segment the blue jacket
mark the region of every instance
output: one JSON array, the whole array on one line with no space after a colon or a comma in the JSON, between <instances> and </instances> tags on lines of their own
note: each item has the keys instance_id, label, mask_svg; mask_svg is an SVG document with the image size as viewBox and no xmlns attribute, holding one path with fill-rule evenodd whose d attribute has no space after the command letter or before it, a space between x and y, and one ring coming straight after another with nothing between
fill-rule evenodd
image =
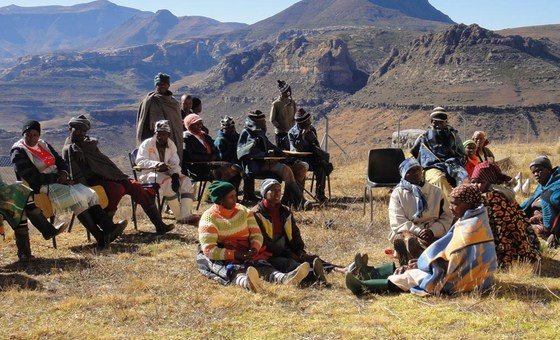
<instances>
[{"instance_id":1,"label":"blue jacket","mask_svg":"<svg viewBox=\"0 0 560 340\"><path fill-rule=\"evenodd\" d=\"M520 206L525 212L527 216L531 216L532 212L531 207L534 201L541 197L542 205L543 224L546 229L549 230L553 227L553 224L560 210L560 171L559 167L555 167L549 181L543 186L539 185L533 195ZM557 228L556 233L558 236L560 233L560 228Z\"/></svg>"}]
</instances>

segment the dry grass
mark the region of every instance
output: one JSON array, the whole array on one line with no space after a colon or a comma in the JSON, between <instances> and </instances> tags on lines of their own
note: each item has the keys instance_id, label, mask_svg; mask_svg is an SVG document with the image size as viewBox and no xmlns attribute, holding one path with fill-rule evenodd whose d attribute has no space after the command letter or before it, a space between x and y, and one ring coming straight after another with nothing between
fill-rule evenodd
<instances>
[{"instance_id":1,"label":"dry grass","mask_svg":"<svg viewBox=\"0 0 560 340\"><path fill-rule=\"evenodd\" d=\"M479 338L554 338L560 334L558 319L560 312L560 256L557 252L546 251L541 277L533 275L529 266L520 265L498 275L498 283L491 293L481 296L474 294L460 296L419 298L408 294L373 296L357 299L345 288L343 277L340 273L329 274L332 287L303 289L270 286L266 294L255 295L234 286L223 287L201 276L195 268L196 230L185 225L172 234L159 238L152 235L152 229L144 218L139 233L129 228L122 239L114 244L109 254L95 255L85 241L85 233L81 225L59 239L59 249L55 250L37 235L32 238L33 249L39 260L27 266L16 264L15 246L12 242L0 245L0 304L1 316L0 337L17 339L52 338L254 338L261 337L284 338ZM387 189L377 190L374 223L368 228L368 217L362 215L362 191L365 169L365 160L338 160L332 179L335 202L332 208L296 214L309 251L338 264L349 264L355 252L368 252L373 263L387 260L382 250L387 248ZM527 175L527 165L536 153L548 153L558 165L560 147L556 146L518 144L493 146L498 158L513 156L512 175L520 168ZM123 207L119 213L122 218L130 215L129 207ZM324 227L325 220L333 220L334 226L331 230Z\"/></svg>"}]
</instances>

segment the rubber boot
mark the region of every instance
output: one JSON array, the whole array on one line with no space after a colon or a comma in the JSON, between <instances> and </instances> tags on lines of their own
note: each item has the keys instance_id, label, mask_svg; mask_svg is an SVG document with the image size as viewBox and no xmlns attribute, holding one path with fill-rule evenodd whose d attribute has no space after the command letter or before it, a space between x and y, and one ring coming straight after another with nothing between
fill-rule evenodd
<instances>
[{"instance_id":1,"label":"rubber boot","mask_svg":"<svg viewBox=\"0 0 560 340\"><path fill-rule=\"evenodd\" d=\"M175 199L167 200L166 201L167 204L171 210L173 214L173 215L177 221L179 220L181 213L181 209L180 204L178 198L173 198Z\"/></svg>"},{"instance_id":2,"label":"rubber boot","mask_svg":"<svg viewBox=\"0 0 560 340\"><path fill-rule=\"evenodd\" d=\"M31 261L34 257L31 252L29 234L28 227L26 226L20 225L14 229L14 232L16 244L18 250L17 255L18 253L18 258L20 262L27 262Z\"/></svg>"},{"instance_id":3,"label":"rubber boot","mask_svg":"<svg viewBox=\"0 0 560 340\"><path fill-rule=\"evenodd\" d=\"M44 239L47 240L51 239L56 236L65 231L68 225L67 223L61 223L55 226L52 225L44 216L40 208L36 207L25 211L26 215L28 219L41 233Z\"/></svg>"},{"instance_id":4,"label":"rubber boot","mask_svg":"<svg viewBox=\"0 0 560 340\"><path fill-rule=\"evenodd\" d=\"M105 211L107 215L111 220L112 222L113 220L113 219L116 213L116 210L105 210Z\"/></svg>"},{"instance_id":5,"label":"rubber boot","mask_svg":"<svg viewBox=\"0 0 560 340\"><path fill-rule=\"evenodd\" d=\"M156 206L154 205L153 205L148 208L144 209L145 212L148 217L152 223L155 227L158 234L164 234L174 229L174 224L165 224L162 220L158 210Z\"/></svg>"},{"instance_id":6,"label":"rubber boot","mask_svg":"<svg viewBox=\"0 0 560 340\"><path fill-rule=\"evenodd\" d=\"M296 182L289 184L286 185L286 191L289 192L289 196L290 204L294 206L296 210L305 210L308 208L308 204L306 200L304 199L303 192L301 188Z\"/></svg>"},{"instance_id":7,"label":"rubber boot","mask_svg":"<svg viewBox=\"0 0 560 340\"><path fill-rule=\"evenodd\" d=\"M109 217L101 207L100 205L93 205L89 210L91 215L97 226L102 230L105 237L106 245L112 242L118 237L122 234L127 225L128 221L127 220L123 220L116 223L113 223Z\"/></svg>"},{"instance_id":8,"label":"rubber boot","mask_svg":"<svg viewBox=\"0 0 560 340\"><path fill-rule=\"evenodd\" d=\"M106 244L106 242L103 231L98 227L89 211L91 210L87 210L76 216L80 222L89 232L93 236L96 241L99 248L103 248Z\"/></svg>"},{"instance_id":9,"label":"rubber boot","mask_svg":"<svg viewBox=\"0 0 560 340\"><path fill-rule=\"evenodd\" d=\"M198 223L200 219L200 216L193 214L192 213L193 200L190 198L185 197L181 199L180 204L180 216L177 220L178 223L185 224L189 224L198 226Z\"/></svg>"}]
</instances>

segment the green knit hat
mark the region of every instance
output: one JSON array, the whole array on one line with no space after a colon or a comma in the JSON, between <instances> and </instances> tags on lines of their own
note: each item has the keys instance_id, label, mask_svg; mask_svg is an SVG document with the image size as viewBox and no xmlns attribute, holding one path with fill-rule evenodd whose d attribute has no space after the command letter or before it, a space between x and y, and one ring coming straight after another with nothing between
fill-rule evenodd
<instances>
[{"instance_id":1,"label":"green knit hat","mask_svg":"<svg viewBox=\"0 0 560 340\"><path fill-rule=\"evenodd\" d=\"M215 181L210 184L208 188L209 192L209 197L211 202L215 203L220 199L226 196L230 192L235 190L235 188L231 183L223 181Z\"/></svg>"}]
</instances>

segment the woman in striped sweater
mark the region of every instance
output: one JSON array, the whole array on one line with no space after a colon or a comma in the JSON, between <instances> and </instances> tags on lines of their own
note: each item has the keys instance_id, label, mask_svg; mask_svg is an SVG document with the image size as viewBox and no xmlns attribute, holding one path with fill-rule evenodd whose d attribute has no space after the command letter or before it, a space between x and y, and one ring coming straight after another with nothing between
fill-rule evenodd
<instances>
[{"instance_id":1,"label":"woman in striped sweater","mask_svg":"<svg viewBox=\"0 0 560 340\"><path fill-rule=\"evenodd\" d=\"M281 273L265 260L271 256L262 245L263 237L252 212L247 208L237 203L237 196L234 186L228 182L216 181L209 186L210 198L214 204L203 214L199 223L199 230L200 251L197 257L197 264L200 272L206 276L225 285L232 282L254 292L261 292L264 288L262 280L274 283L298 285L308 275L310 268L309 263L303 263L294 270L288 273Z\"/></svg>"}]
</instances>

